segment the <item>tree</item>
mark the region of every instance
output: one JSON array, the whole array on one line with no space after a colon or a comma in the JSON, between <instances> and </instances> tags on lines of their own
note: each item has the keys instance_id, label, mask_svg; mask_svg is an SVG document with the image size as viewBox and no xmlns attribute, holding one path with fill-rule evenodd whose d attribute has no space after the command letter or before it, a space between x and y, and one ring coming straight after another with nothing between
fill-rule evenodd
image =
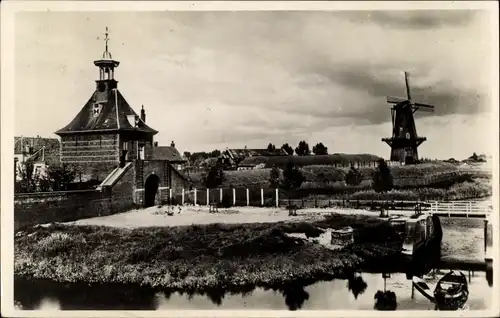
<instances>
[{"instance_id":1,"label":"tree","mask_svg":"<svg viewBox=\"0 0 500 318\"><path fill-rule=\"evenodd\" d=\"M205 184L207 188L216 188L221 185L224 179L224 174L222 168L218 165L216 165L211 167L205 179Z\"/></svg>"},{"instance_id":2,"label":"tree","mask_svg":"<svg viewBox=\"0 0 500 318\"><path fill-rule=\"evenodd\" d=\"M185 151L183 154L184 158L188 161L190 161L191 155L192 154L188 151Z\"/></svg>"},{"instance_id":3,"label":"tree","mask_svg":"<svg viewBox=\"0 0 500 318\"><path fill-rule=\"evenodd\" d=\"M291 160L289 160L283 173L283 178L282 189L288 192L289 206L290 212L289 210L289 215L296 215L295 208L292 207L291 202L292 197L296 191L301 185L305 180L305 178L300 170L294 164Z\"/></svg>"},{"instance_id":4,"label":"tree","mask_svg":"<svg viewBox=\"0 0 500 318\"><path fill-rule=\"evenodd\" d=\"M279 187L280 183L280 170L277 166L273 166L270 172L270 177L269 181L271 188L275 189Z\"/></svg>"},{"instance_id":5,"label":"tree","mask_svg":"<svg viewBox=\"0 0 500 318\"><path fill-rule=\"evenodd\" d=\"M288 143L284 143L286 144L283 144L281 148L286 151L286 152L288 155L292 155L294 154L294 150Z\"/></svg>"},{"instance_id":6,"label":"tree","mask_svg":"<svg viewBox=\"0 0 500 318\"><path fill-rule=\"evenodd\" d=\"M362 181L363 177L362 173L352 165L350 169L345 178L346 184L348 185L355 186L359 185Z\"/></svg>"},{"instance_id":7,"label":"tree","mask_svg":"<svg viewBox=\"0 0 500 318\"><path fill-rule=\"evenodd\" d=\"M46 177L53 191L63 191L68 189L68 185L74 181L78 173L77 171L66 166L62 165L63 166L48 166L46 173Z\"/></svg>"},{"instance_id":8,"label":"tree","mask_svg":"<svg viewBox=\"0 0 500 318\"><path fill-rule=\"evenodd\" d=\"M328 148L323 145L323 143L319 142L321 143L317 143L314 147L313 145L313 153L316 155L327 155L328 153Z\"/></svg>"},{"instance_id":9,"label":"tree","mask_svg":"<svg viewBox=\"0 0 500 318\"><path fill-rule=\"evenodd\" d=\"M205 152L195 152L191 154L190 159L191 163L192 163L195 165L199 164L202 161L208 158L209 158L209 154L208 154Z\"/></svg>"},{"instance_id":10,"label":"tree","mask_svg":"<svg viewBox=\"0 0 500 318\"><path fill-rule=\"evenodd\" d=\"M210 152L209 157L214 158L220 157L221 153L220 150L212 150L214 151Z\"/></svg>"},{"instance_id":11,"label":"tree","mask_svg":"<svg viewBox=\"0 0 500 318\"><path fill-rule=\"evenodd\" d=\"M310 155L310 151L308 143L305 141L300 141L298 147L295 148L295 153L300 156L303 156Z\"/></svg>"},{"instance_id":12,"label":"tree","mask_svg":"<svg viewBox=\"0 0 500 318\"><path fill-rule=\"evenodd\" d=\"M372 185L373 189L377 192L383 192L390 191L393 187L393 177L390 169L384 159L380 159L378 163L379 165L376 171L374 172L372 181L373 181Z\"/></svg>"},{"instance_id":13,"label":"tree","mask_svg":"<svg viewBox=\"0 0 500 318\"><path fill-rule=\"evenodd\" d=\"M39 181L39 175L35 173L34 169L34 165L32 161L28 159L20 164L18 168L17 174L20 176L21 180L16 182L15 188L15 192L23 193L27 193L36 192L37 188L37 185Z\"/></svg>"},{"instance_id":14,"label":"tree","mask_svg":"<svg viewBox=\"0 0 500 318\"><path fill-rule=\"evenodd\" d=\"M305 178L302 173L294 163L290 160L289 160L283 173L283 183L282 185L283 189L288 190L293 190L300 187L305 180Z\"/></svg>"},{"instance_id":15,"label":"tree","mask_svg":"<svg viewBox=\"0 0 500 318\"><path fill-rule=\"evenodd\" d=\"M267 145L267 151L272 154L274 154L276 152L276 148L275 145L272 144L272 143L269 143L268 147Z\"/></svg>"}]
</instances>

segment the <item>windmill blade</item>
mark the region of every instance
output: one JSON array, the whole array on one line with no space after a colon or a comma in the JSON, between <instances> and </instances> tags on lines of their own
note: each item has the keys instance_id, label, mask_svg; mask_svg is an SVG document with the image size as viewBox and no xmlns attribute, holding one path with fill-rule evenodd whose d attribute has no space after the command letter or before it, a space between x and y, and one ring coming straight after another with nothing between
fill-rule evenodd
<instances>
[{"instance_id":1,"label":"windmill blade","mask_svg":"<svg viewBox=\"0 0 500 318\"><path fill-rule=\"evenodd\" d=\"M406 70L404 73L405 73L405 80L407 95L408 100L411 101L410 87L409 82L409 74Z\"/></svg>"},{"instance_id":2,"label":"windmill blade","mask_svg":"<svg viewBox=\"0 0 500 318\"><path fill-rule=\"evenodd\" d=\"M432 112L435 110L428 108L421 108L417 106L414 106L413 108L414 112L418 110L419 111L428 112Z\"/></svg>"},{"instance_id":3,"label":"windmill blade","mask_svg":"<svg viewBox=\"0 0 500 318\"><path fill-rule=\"evenodd\" d=\"M413 105L420 108L425 109L432 111L434 108L434 106L426 104L420 103L413 103Z\"/></svg>"},{"instance_id":4,"label":"windmill blade","mask_svg":"<svg viewBox=\"0 0 500 318\"><path fill-rule=\"evenodd\" d=\"M396 97L387 96L387 103L398 104L404 102L405 102L408 100Z\"/></svg>"}]
</instances>

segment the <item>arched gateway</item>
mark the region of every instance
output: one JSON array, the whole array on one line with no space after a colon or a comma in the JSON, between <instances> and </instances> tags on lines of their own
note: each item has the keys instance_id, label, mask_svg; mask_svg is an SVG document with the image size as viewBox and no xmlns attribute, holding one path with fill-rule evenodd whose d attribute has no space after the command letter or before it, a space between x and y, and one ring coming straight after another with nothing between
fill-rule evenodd
<instances>
[{"instance_id":1,"label":"arched gateway","mask_svg":"<svg viewBox=\"0 0 500 318\"><path fill-rule=\"evenodd\" d=\"M146 208L155 205L155 199L158 189L160 181L159 177L155 174L150 174L147 178L145 182L144 193L144 207Z\"/></svg>"}]
</instances>

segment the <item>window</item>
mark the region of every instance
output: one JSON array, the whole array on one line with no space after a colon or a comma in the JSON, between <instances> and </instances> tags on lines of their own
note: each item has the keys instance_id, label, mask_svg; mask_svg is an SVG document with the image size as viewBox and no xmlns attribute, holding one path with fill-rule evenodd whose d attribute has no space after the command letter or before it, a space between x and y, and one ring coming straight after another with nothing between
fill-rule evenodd
<instances>
[{"instance_id":1,"label":"window","mask_svg":"<svg viewBox=\"0 0 500 318\"><path fill-rule=\"evenodd\" d=\"M139 149L138 150L139 154L139 158L140 160L144 160L144 145L140 144L142 145L139 145Z\"/></svg>"}]
</instances>

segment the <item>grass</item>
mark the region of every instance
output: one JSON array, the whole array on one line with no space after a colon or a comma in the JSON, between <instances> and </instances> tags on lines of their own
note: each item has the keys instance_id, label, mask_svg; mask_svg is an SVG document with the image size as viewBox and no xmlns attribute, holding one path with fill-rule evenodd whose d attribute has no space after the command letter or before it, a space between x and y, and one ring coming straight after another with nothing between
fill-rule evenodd
<instances>
[{"instance_id":1,"label":"grass","mask_svg":"<svg viewBox=\"0 0 500 318\"><path fill-rule=\"evenodd\" d=\"M444 162L434 162L416 165L400 166L391 167L394 180L395 190L388 194L381 195L372 190L371 181L372 175L375 170L374 167L360 167L363 177L361 184L356 186L345 185L345 177L350 168L335 167L331 165L311 165L300 168L305 178L299 192L301 197L306 197L310 195L321 195L335 198L376 200L374 198L388 200L459 200L476 199L491 196L491 178L486 175L477 173L469 169L464 170L453 164ZM266 197L273 194L269 187L270 169L256 169L258 170L226 171L222 188L243 188L242 197L245 198L244 188L249 187L252 192L251 198L260 197L260 188L264 189ZM192 178L202 189L201 175L193 173Z\"/></svg>"},{"instance_id":2,"label":"grass","mask_svg":"<svg viewBox=\"0 0 500 318\"><path fill-rule=\"evenodd\" d=\"M352 162L376 162L381 158L377 156L369 154L350 154L336 153L338 154L322 155L298 156L283 156L261 157L246 158L244 163L255 164L265 163L265 168L271 168L275 165L283 169L290 160L296 164L301 166L318 165L348 165Z\"/></svg>"},{"instance_id":3,"label":"grass","mask_svg":"<svg viewBox=\"0 0 500 318\"><path fill-rule=\"evenodd\" d=\"M399 249L386 243L398 241L398 236L381 220L364 216L347 216L333 215L312 223L295 223L215 224L178 227L158 227L135 229L121 229L108 227L55 225L28 229L15 235L15 276L67 282L110 283L123 283L183 290L252 286L278 286L300 279L306 280L321 277L342 277L366 264L385 262L399 255ZM332 251L320 245L309 243L303 240L289 237L284 233L301 231L310 236L317 236L327 227L337 228L349 225L356 229L355 244L342 250Z\"/></svg>"}]
</instances>

